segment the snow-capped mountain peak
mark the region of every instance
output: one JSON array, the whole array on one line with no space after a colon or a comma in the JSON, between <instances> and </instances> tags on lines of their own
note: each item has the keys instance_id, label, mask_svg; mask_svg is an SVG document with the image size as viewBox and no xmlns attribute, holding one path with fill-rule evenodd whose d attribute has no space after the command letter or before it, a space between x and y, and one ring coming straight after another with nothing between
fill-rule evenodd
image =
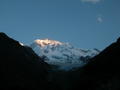
<instances>
[{"instance_id":1,"label":"snow-capped mountain peak","mask_svg":"<svg viewBox=\"0 0 120 90\"><path fill-rule=\"evenodd\" d=\"M46 39L40 40L41 39L36 39L38 40L34 40L36 41L34 42L42 47L44 47L48 45L52 45L57 46L58 45L62 45L62 43L58 41Z\"/></svg>"},{"instance_id":2,"label":"snow-capped mountain peak","mask_svg":"<svg viewBox=\"0 0 120 90\"><path fill-rule=\"evenodd\" d=\"M96 49L90 50L85 50L73 47L71 44L67 43L65 43L58 41L46 39L40 40L42 39L38 39L34 41L35 42L31 44L31 47L39 56L44 58L47 63L61 66L62 68L67 66L68 67L73 68L71 67L81 66L85 64L89 58L90 58L98 54L99 52L100 51Z\"/></svg>"}]
</instances>

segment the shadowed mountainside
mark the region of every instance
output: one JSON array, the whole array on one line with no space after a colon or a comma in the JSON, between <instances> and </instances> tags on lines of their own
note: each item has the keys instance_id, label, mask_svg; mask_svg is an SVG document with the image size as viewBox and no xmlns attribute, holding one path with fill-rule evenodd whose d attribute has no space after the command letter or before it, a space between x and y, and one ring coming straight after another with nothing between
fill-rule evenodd
<instances>
[{"instance_id":1,"label":"shadowed mountainside","mask_svg":"<svg viewBox=\"0 0 120 90\"><path fill-rule=\"evenodd\" d=\"M0 84L0 89L32 89L36 90L37 89L45 89L45 85L47 84L47 80L46 79L48 72L48 64L44 62L41 58L37 56L31 48L25 46L21 46L18 41L16 41L10 38L5 34L4 33L0 33Z\"/></svg>"},{"instance_id":2,"label":"shadowed mountainside","mask_svg":"<svg viewBox=\"0 0 120 90\"><path fill-rule=\"evenodd\" d=\"M74 89L81 90L120 90L120 68L119 70L120 66L120 37L117 41L117 42L114 43L109 46L98 55L93 58L89 61L92 61L88 63L85 67L81 68L80 69L73 72L71 73L75 73L71 76L75 76L75 74L77 78L75 79L74 77L73 81L75 81L72 83L77 83L72 86L71 90L76 90Z\"/></svg>"},{"instance_id":3,"label":"shadowed mountainside","mask_svg":"<svg viewBox=\"0 0 120 90\"><path fill-rule=\"evenodd\" d=\"M120 69L119 71L120 65L120 38L114 43L109 46L105 49L98 55L89 60L90 62L83 67L69 71L57 71L51 70L50 66L46 63L45 63L43 59L36 55L32 49L26 46L22 46L19 42L10 38L5 34L4 33L0 33L0 84L0 89L4 89L6 90L15 89L20 90L24 89L41 90L87 90L120 90Z\"/></svg>"}]
</instances>

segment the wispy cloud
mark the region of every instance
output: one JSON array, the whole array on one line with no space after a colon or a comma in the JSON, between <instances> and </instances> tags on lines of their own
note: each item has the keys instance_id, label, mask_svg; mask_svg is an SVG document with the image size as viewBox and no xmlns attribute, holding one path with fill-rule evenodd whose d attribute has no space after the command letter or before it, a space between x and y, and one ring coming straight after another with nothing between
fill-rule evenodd
<instances>
[{"instance_id":1,"label":"wispy cloud","mask_svg":"<svg viewBox=\"0 0 120 90\"><path fill-rule=\"evenodd\" d=\"M81 0L81 2L83 2L94 3L95 4L100 2L102 0Z\"/></svg>"},{"instance_id":2,"label":"wispy cloud","mask_svg":"<svg viewBox=\"0 0 120 90\"><path fill-rule=\"evenodd\" d=\"M97 19L98 22L101 23L103 22L103 20L102 16L98 16Z\"/></svg>"}]
</instances>

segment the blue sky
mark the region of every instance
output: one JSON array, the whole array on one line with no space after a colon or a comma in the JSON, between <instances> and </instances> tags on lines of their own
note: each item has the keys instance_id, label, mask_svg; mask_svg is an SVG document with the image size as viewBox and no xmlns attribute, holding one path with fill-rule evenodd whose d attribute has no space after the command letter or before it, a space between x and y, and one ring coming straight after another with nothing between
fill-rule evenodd
<instances>
[{"instance_id":1,"label":"blue sky","mask_svg":"<svg viewBox=\"0 0 120 90\"><path fill-rule=\"evenodd\" d=\"M103 49L110 44L116 40L120 35L120 0L0 0L0 32L4 32L6 33L13 38L17 40L26 44L30 44L31 43L36 39L41 38L39 39L48 38L64 42L68 42L77 47L81 48L90 49L94 48Z\"/></svg>"}]
</instances>

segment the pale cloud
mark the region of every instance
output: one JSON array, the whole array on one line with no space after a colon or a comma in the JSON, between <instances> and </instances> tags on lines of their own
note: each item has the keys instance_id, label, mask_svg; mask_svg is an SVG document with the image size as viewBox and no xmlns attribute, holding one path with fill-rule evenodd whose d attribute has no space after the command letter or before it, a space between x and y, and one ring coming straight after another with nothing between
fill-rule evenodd
<instances>
[{"instance_id":1,"label":"pale cloud","mask_svg":"<svg viewBox=\"0 0 120 90\"><path fill-rule=\"evenodd\" d=\"M98 22L101 23L103 22L103 18L100 16L98 16L97 19Z\"/></svg>"},{"instance_id":2,"label":"pale cloud","mask_svg":"<svg viewBox=\"0 0 120 90\"><path fill-rule=\"evenodd\" d=\"M80 0L83 2L94 3L95 4L100 2L102 0Z\"/></svg>"}]
</instances>

